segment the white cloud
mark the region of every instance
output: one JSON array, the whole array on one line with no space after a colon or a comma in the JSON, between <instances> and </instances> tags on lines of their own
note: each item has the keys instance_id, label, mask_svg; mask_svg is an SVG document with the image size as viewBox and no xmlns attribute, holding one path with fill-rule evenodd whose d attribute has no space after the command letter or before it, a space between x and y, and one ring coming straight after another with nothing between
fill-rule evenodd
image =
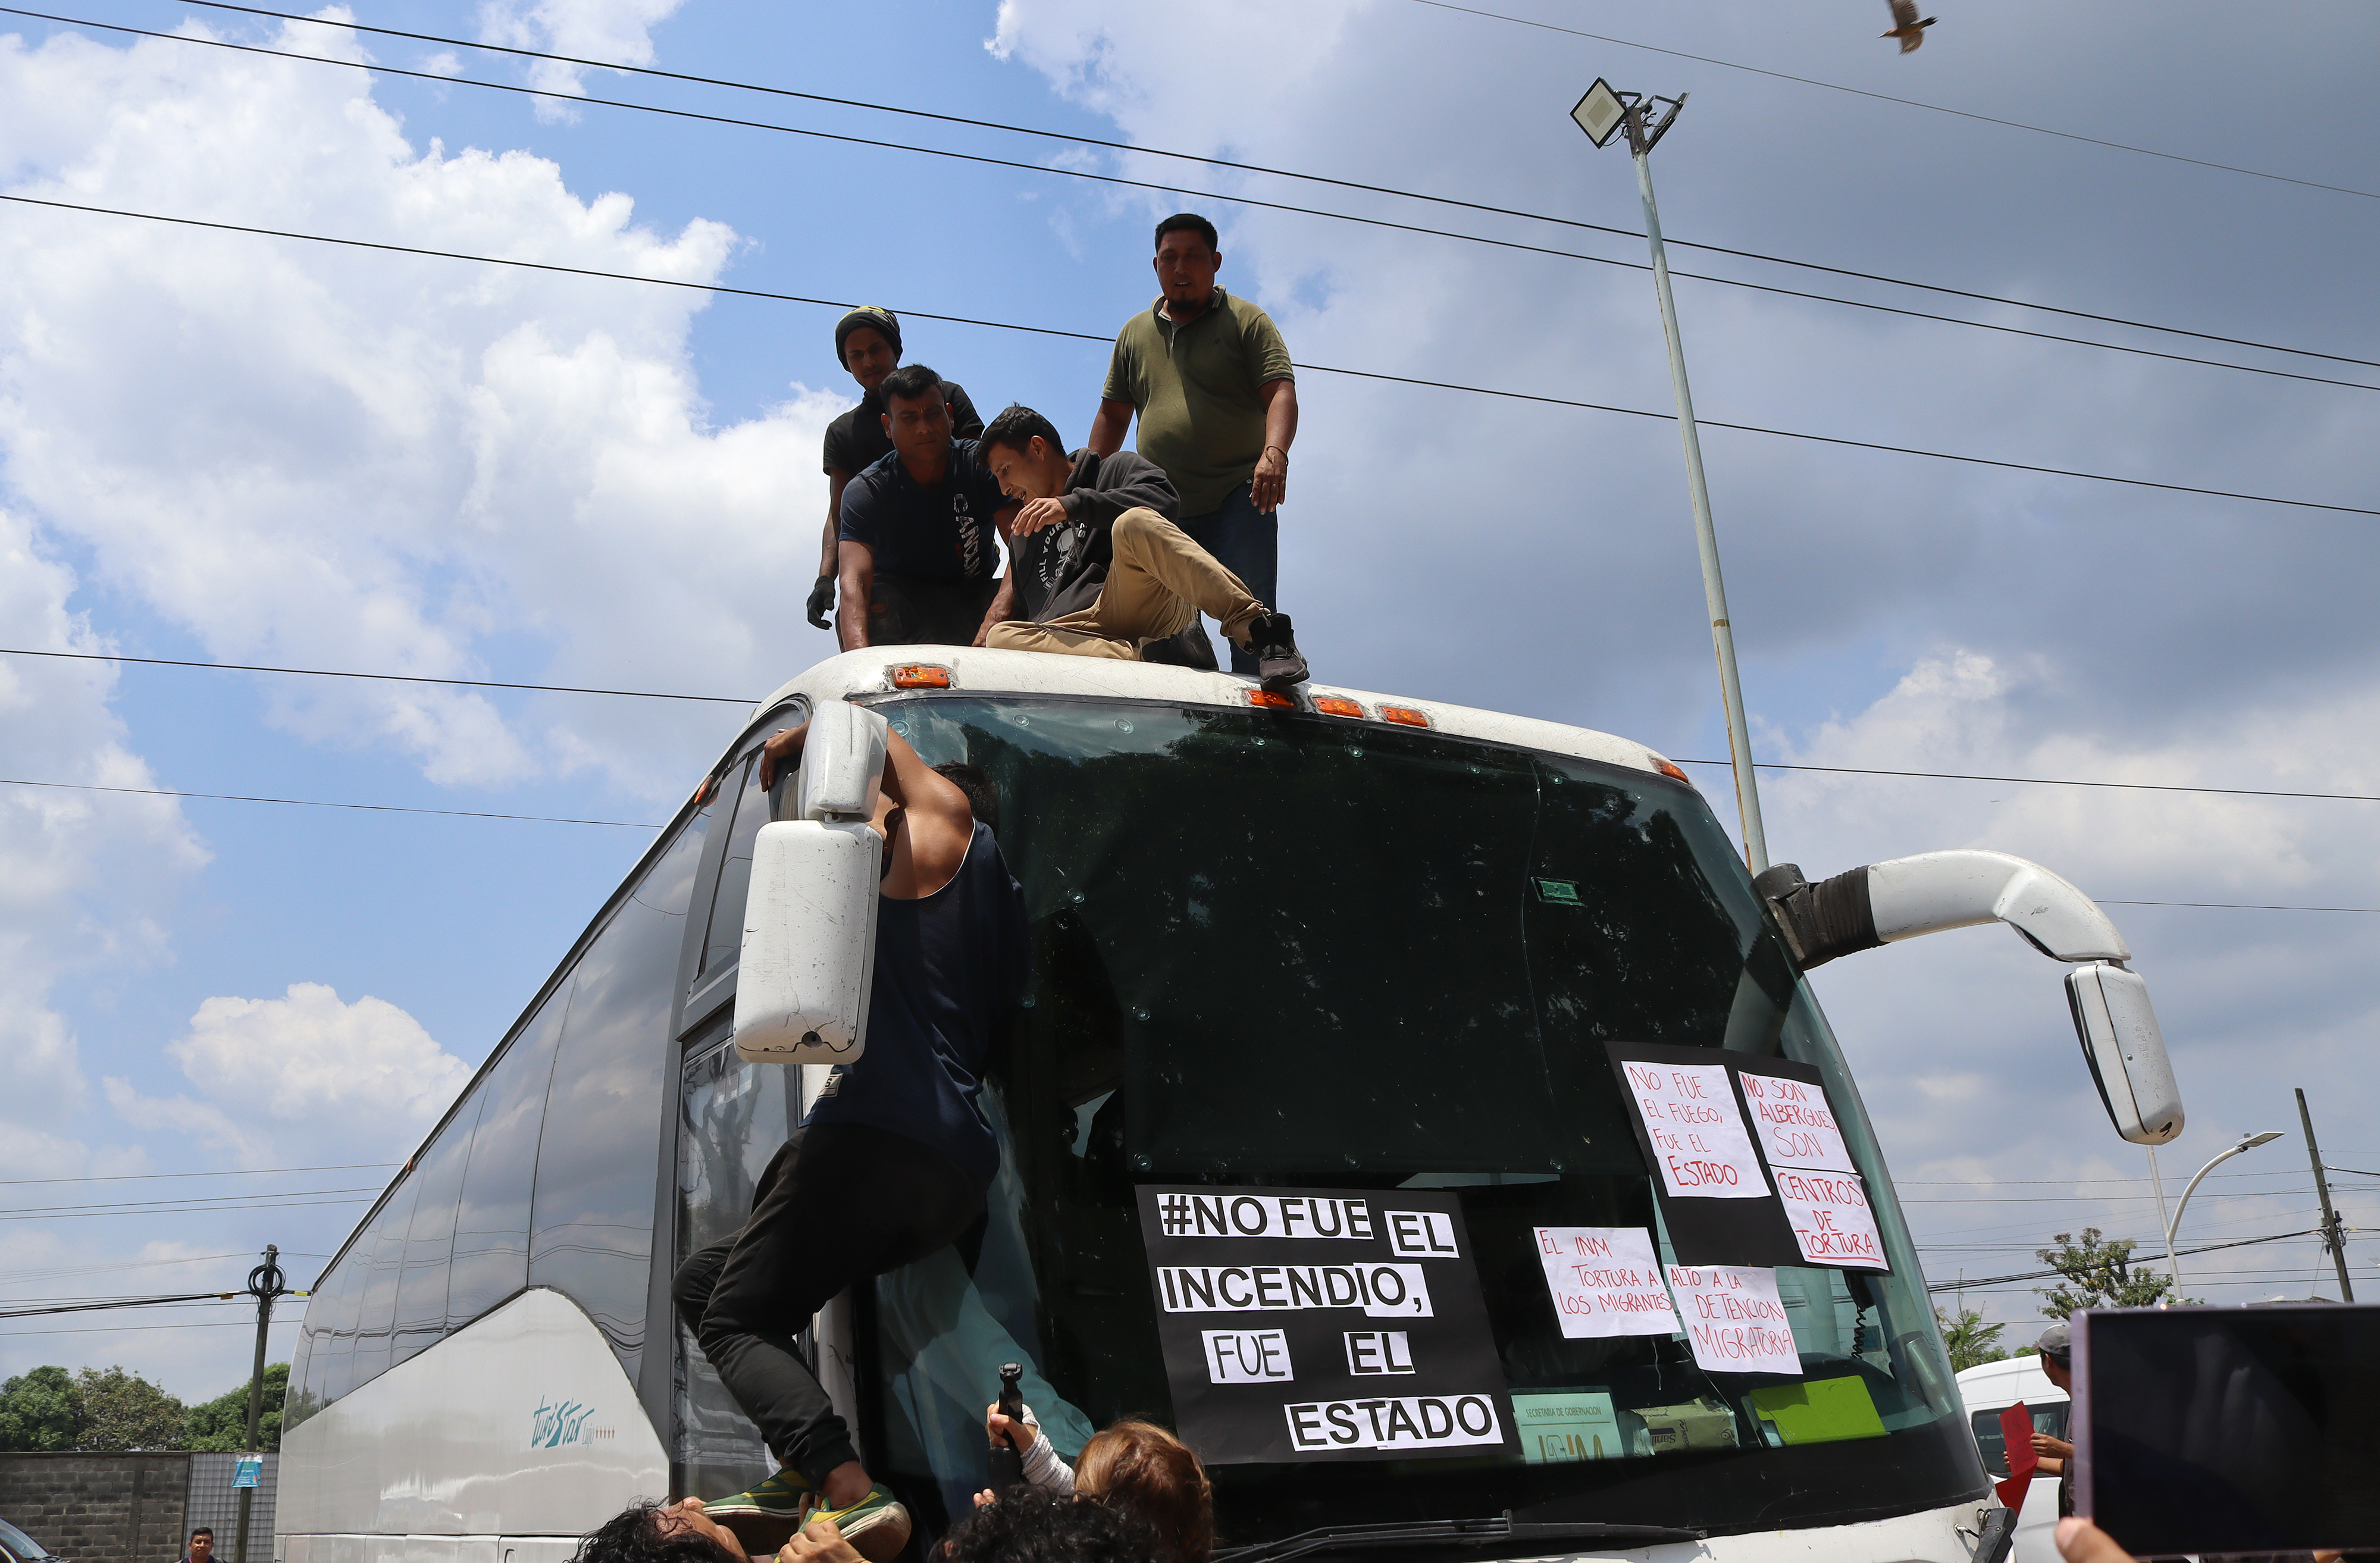
<instances>
[{"instance_id":1,"label":"white cloud","mask_svg":"<svg viewBox=\"0 0 2380 1563\"><path fill-rule=\"evenodd\" d=\"M686 359L686 334L703 295L50 212L19 212L0 229L0 315L15 322L0 364L0 455L7 482L46 527L89 550L96 578L188 632L216 659L482 677L484 645L504 642L510 673L578 684L765 691L783 674L775 645L816 542L783 519L823 506L815 445L835 399L808 393L744 423L713 427ZM627 196L573 194L551 161L409 144L362 74L152 42L115 51L62 34L37 48L0 39L0 160L24 193L691 281L717 277L737 243L723 224L698 219L666 236L637 224ZM719 711L631 709L585 700L534 707L518 720L476 694L403 685L302 687L265 684L274 721L319 742L397 751L442 784L495 786L592 763L626 789L659 797L684 790L682 754L716 735ZM657 11L553 6L534 14L586 46ZM352 36L290 24L275 45L358 57Z\"/></svg>"},{"instance_id":2,"label":"white cloud","mask_svg":"<svg viewBox=\"0 0 2380 1563\"><path fill-rule=\"evenodd\" d=\"M186 1033L164 1048L197 1094L151 1097L128 1079L111 1075L103 1083L109 1104L125 1123L145 1134L192 1142L239 1166L280 1166L290 1157L340 1151L343 1160L407 1154L469 1079L472 1066L445 1051L411 1015L397 1006L370 995L346 1003L326 984L298 982L278 999L212 997L200 1004Z\"/></svg>"},{"instance_id":3,"label":"white cloud","mask_svg":"<svg viewBox=\"0 0 2380 1563\"><path fill-rule=\"evenodd\" d=\"M451 1104L471 1074L470 1065L444 1051L408 1012L370 995L347 1004L327 985L299 982L277 999L209 998L191 1017L189 1032L165 1048L195 1086L216 1102L257 1107L284 1124L318 1124L338 1114L394 1118L409 1126L424 1126Z\"/></svg>"},{"instance_id":4,"label":"white cloud","mask_svg":"<svg viewBox=\"0 0 2380 1563\"><path fill-rule=\"evenodd\" d=\"M674 14L685 0L486 0L480 11L480 36L483 42L626 66L650 66L657 57L650 30ZM546 91L583 96L584 67L550 60L530 61L528 73L530 85ZM567 106L547 99L536 101L538 117L551 121L576 114Z\"/></svg>"}]
</instances>

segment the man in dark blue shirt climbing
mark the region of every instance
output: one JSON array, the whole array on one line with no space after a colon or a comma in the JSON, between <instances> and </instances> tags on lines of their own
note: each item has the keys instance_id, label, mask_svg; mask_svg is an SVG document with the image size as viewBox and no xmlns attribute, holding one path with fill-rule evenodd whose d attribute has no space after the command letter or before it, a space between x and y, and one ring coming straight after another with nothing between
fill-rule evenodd
<instances>
[{"instance_id":1,"label":"man in dark blue shirt climbing","mask_svg":"<svg viewBox=\"0 0 2380 1563\"><path fill-rule=\"evenodd\" d=\"M868 1558L891 1558L907 1542L908 1512L861 1465L848 1429L793 1339L838 1292L939 1251L977 1226L1000 1160L996 1139L978 1099L995 1026L1023 997L1029 954L1022 891L997 847L998 797L985 776L970 765L928 766L899 733L892 732L874 829L885 845L864 1053L856 1063L837 1066L801 1127L773 1157L757 1187L751 1216L735 1237L689 1256L672 1281L674 1306L727 1388L784 1467L751 1491L705 1504L707 1513L737 1528L750 1548L774 1550L809 1519L827 1518ZM775 733L763 746L761 786L798 764L808 724Z\"/></svg>"},{"instance_id":2,"label":"man in dark blue shirt climbing","mask_svg":"<svg viewBox=\"0 0 2380 1563\"><path fill-rule=\"evenodd\" d=\"M1015 509L985 467L975 441L953 437L951 410L938 376L929 367L910 363L892 371L881 382L882 423L893 448L851 480L841 494L838 552L843 606L836 622L840 649L893 644L980 645L992 619L1000 551Z\"/></svg>"}]
</instances>

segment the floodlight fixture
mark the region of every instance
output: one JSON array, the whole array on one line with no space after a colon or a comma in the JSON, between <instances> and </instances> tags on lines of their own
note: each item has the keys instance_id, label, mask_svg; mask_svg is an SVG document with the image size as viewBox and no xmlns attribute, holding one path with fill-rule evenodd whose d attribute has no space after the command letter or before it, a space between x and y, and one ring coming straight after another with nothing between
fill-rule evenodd
<instances>
[{"instance_id":1,"label":"floodlight fixture","mask_svg":"<svg viewBox=\"0 0 2380 1563\"><path fill-rule=\"evenodd\" d=\"M1571 112L1571 115L1597 149L1604 147L1621 128L1627 113L1626 106L1605 79L1599 77Z\"/></svg>"}]
</instances>

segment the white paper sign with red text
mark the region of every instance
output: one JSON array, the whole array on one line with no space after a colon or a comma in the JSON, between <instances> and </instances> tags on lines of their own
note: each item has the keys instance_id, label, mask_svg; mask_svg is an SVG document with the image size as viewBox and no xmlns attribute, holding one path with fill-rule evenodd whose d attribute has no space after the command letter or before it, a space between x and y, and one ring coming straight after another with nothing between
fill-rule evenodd
<instances>
[{"instance_id":1,"label":"white paper sign with red text","mask_svg":"<svg viewBox=\"0 0 2380 1563\"><path fill-rule=\"evenodd\" d=\"M1573 1339L1634 1335L1671 1335L1680 1330L1647 1230L1580 1227L1536 1228L1538 1253L1564 1337Z\"/></svg>"},{"instance_id":2,"label":"white paper sign with red text","mask_svg":"<svg viewBox=\"0 0 2380 1563\"><path fill-rule=\"evenodd\" d=\"M1672 1197L1767 1198L1770 1192L1746 1130L1724 1066L1625 1061L1622 1066L1631 1095L1646 1130L1665 1188Z\"/></svg>"},{"instance_id":3,"label":"white paper sign with red text","mask_svg":"<svg viewBox=\"0 0 2380 1563\"><path fill-rule=\"evenodd\" d=\"M1772 1268L1669 1266L1666 1272L1697 1364L1709 1372L1801 1374L1802 1367Z\"/></svg>"},{"instance_id":4,"label":"white paper sign with red text","mask_svg":"<svg viewBox=\"0 0 2380 1563\"><path fill-rule=\"evenodd\" d=\"M1739 1071L1739 1077L1761 1145L1771 1164L1817 1168L1848 1173L1855 1170L1823 1087L1799 1081L1757 1073L1747 1068Z\"/></svg>"},{"instance_id":5,"label":"white paper sign with red text","mask_svg":"<svg viewBox=\"0 0 2380 1563\"><path fill-rule=\"evenodd\" d=\"M1773 1169L1779 1196L1803 1256L1816 1266L1889 1269L1882 1252L1880 1239L1861 1178L1853 1173L1779 1166Z\"/></svg>"}]
</instances>

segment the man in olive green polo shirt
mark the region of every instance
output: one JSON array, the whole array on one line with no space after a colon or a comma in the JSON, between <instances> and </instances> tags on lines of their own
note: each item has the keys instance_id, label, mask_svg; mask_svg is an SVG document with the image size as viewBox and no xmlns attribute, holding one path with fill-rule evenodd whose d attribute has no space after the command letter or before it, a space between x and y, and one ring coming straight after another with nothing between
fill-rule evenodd
<instances>
[{"instance_id":1,"label":"man in olive green polo shirt","mask_svg":"<svg viewBox=\"0 0 2380 1563\"><path fill-rule=\"evenodd\" d=\"M1119 450L1135 415L1140 419L1135 451L1164 470L1182 500L1181 527L1266 604L1278 603L1277 510L1285 494L1288 454L1299 419L1293 367L1281 333L1265 311L1215 285L1220 261L1216 229L1204 217L1180 212L1157 225L1154 267L1162 291L1151 309L1132 318L1119 333L1087 446L1103 457ZM1249 676L1257 672L1252 652L1233 645L1232 671Z\"/></svg>"}]
</instances>

